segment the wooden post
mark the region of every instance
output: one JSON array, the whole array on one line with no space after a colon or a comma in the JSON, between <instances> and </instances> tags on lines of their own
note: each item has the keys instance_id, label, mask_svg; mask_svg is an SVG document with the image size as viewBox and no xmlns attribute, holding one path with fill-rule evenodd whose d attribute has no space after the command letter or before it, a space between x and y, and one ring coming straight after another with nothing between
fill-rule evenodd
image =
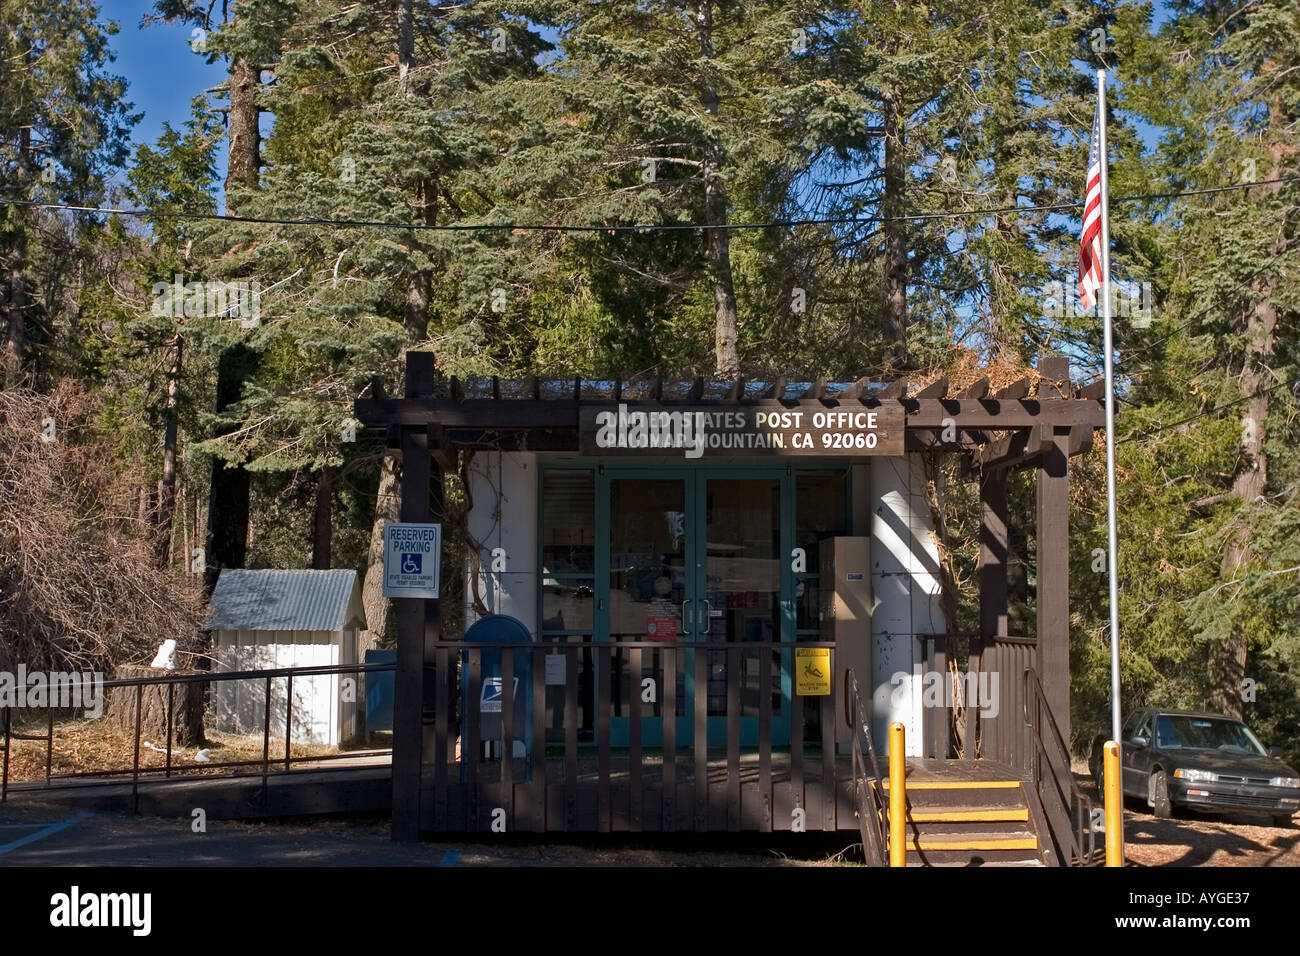
<instances>
[{"instance_id":1,"label":"wooden post","mask_svg":"<svg viewBox=\"0 0 1300 956\"><path fill-rule=\"evenodd\" d=\"M438 600L406 598L398 601L397 667L395 672L392 771L392 839L410 843L419 839L420 820L422 753L422 722L425 656L437 648ZM441 478L430 455L428 426L402 426L401 431L402 462L401 515L402 522L430 522L434 500L441 501ZM410 352L406 353L406 398L430 397L433 393L434 366L432 353Z\"/></svg>"},{"instance_id":2,"label":"wooden post","mask_svg":"<svg viewBox=\"0 0 1300 956\"><path fill-rule=\"evenodd\" d=\"M423 625L424 644L422 678L423 697L422 712L436 710L436 681L444 676L436 672L439 644L443 638L441 623L440 602L435 600L420 601L424 608ZM428 501L428 516L424 520L444 524L444 497L443 472L437 455L432 453L443 444L444 434L440 425L430 425L426 432L426 444L430 451L429 460L430 475ZM452 733L450 721L442 727L431 728L437 734ZM428 355L430 368L432 368L432 353L416 353ZM454 754L454 734L450 746ZM432 733L427 737L432 747Z\"/></svg>"},{"instance_id":3,"label":"wooden post","mask_svg":"<svg viewBox=\"0 0 1300 956\"><path fill-rule=\"evenodd\" d=\"M969 672L978 675L983 667L985 651L992 649L997 638L1008 635L1008 566L1007 475L1005 469L997 468L982 473L980 479L981 512L979 566L980 629L971 647ZM966 733L963 743L963 757L968 760L973 759L978 738L980 703L967 700ZM999 687L1009 687L1007 682L1021 680L1020 674L1001 674L999 678ZM977 678L974 686L980 686Z\"/></svg>"},{"instance_id":4,"label":"wooden post","mask_svg":"<svg viewBox=\"0 0 1300 956\"><path fill-rule=\"evenodd\" d=\"M1045 451L1038 466L1037 501L1038 547L1038 664L1048 705L1068 746L1070 738L1070 497L1069 428L1055 428L1052 446Z\"/></svg>"},{"instance_id":5,"label":"wooden post","mask_svg":"<svg viewBox=\"0 0 1300 956\"><path fill-rule=\"evenodd\" d=\"M1052 446L1043 452L1037 471L1036 494L1037 540L1037 664L1048 705L1068 746L1070 742L1069 631L1069 428L1040 426L1046 430L1051 428ZM1038 370L1042 378L1038 391L1045 406L1056 400L1048 396L1054 391L1064 397L1072 395L1068 359L1061 355L1045 355L1039 358Z\"/></svg>"}]
</instances>

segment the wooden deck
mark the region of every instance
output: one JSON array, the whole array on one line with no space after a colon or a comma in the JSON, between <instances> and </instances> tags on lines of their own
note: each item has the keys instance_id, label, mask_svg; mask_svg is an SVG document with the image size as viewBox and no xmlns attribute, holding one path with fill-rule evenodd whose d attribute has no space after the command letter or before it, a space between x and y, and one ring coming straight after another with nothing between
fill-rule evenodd
<instances>
[{"instance_id":1,"label":"wooden deck","mask_svg":"<svg viewBox=\"0 0 1300 956\"><path fill-rule=\"evenodd\" d=\"M479 761L472 786L457 765L450 765L441 786L435 768L425 766L421 790L421 830L439 831L560 832L604 832L741 831L780 832L858 830L850 756L805 752L796 764L789 751L770 751L769 782L765 786L761 751L743 752L731 763L723 750L709 755L701 781L694 758L687 753L666 769L661 751L645 750L638 765L625 753L611 752L604 775L597 752L579 752L576 775L566 771L562 750L555 749L529 779L526 760L514 758L506 781L500 760ZM1012 783L1017 790L1025 774L1008 766L985 761L969 764L908 760L907 781L928 788L944 782Z\"/></svg>"},{"instance_id":2,"label":"wooden deck","mask_svg":"<svg viewBox=\"0 0 1300 956\"><path fill-rule=\"evenodd\" d=\"M638 774L625 753L611 753L609 774L602 779L599 754L580 754L577 784L569 785L554 758L542 763L547 779L528 780L525 760L515 760L511 770L516 782L504 782L500 761L480 762L473 790L465 782L438 786L436 773L425 773L422 791L422 828L427 832L550 832L666 833L842 831L860 837L849 758L835 757L833 786L827 789L820 778L796 781L789 752L771 753L769 790L761 788L760 752L742 752L733 775L725 759L708 759L701 787L692 767L683 767L667 790L662 753L645 752ZM213 820L383 811L391 809L391 767L369 759L322 769L311 768L270 774L264 783L259 777L154 778L140 781L138 792L129 784L115 782L23 784L9 792L12 805L91 811L113 810L165 817L185 817L201 805ZM986 760L971 764L908 760L907 865L1055 865L1043 837L1046 822L1033 815L1027 782L1011 767ZM811 756L818 769L825 765L819 753Z\"/></svg>"}]
</instances>

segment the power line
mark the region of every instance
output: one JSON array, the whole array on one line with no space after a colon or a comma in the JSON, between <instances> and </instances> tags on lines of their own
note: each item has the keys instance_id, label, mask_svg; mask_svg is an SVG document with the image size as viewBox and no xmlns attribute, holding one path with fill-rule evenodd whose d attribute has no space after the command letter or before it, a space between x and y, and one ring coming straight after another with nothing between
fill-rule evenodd
<instances>
[{"instance_id":1,"label":"power line","mask_svg":"<svg viewBox=\"0 0 1300 956\"><path fill-rule=\"evenodd\" d=\"M918 222L994 215L1004 213L1054 212L1082 208L1082 202L1027 206L1016 205L888 216L808 218L746 223L703 224L699 223L661 223L644 225L600 224L581 225L510 223L443 224L401 223L387 221L313 218L299 219L247 216L177 210L91 206L55 203L0 197L0 204L66 211L128 216L141 219L162 218L270 225L386 229L404 231L462 232L511 231L571 233L637 233L708 230L736 231L816 225L866 225L889 222ZM1199 195L1300 181L1300 176L1195 190L1125 196L1112 199L1112 204Z\"/></svg>"},{"instance_id":2,"label":"power line","mask_svg":"<svg viewBox=\"0 0 1300 956\"><path fill-rule=\"evenodd\" d=\"M1242 397L1214 408L1193 414L1173 423L1142 434L1132 434L1117 440L1117 444L1139 439L1149 438L1172 429L1244 403L1262 395L1267 395L1283 387L1294 389L1300 385L1300 378L1293 382L1278 382L1255 394Z\"/></svg>"}]
</instances>

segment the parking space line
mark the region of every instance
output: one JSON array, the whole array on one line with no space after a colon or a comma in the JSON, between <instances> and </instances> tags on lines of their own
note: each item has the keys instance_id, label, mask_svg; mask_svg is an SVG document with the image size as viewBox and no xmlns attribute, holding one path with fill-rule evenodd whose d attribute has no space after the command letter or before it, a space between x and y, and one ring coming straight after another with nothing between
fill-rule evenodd
<instances>
[{"instance_id":1,"label":"parking space line","mask_svg":"<svg viewBox=\"0 0 1300 956\"><path fill-rule=\"evenodd\" d=\"M63 830L92 815L90 812L81 812L66 820L48 825L34 833L0 846L0 855L4 855L12 850L45 838Z\"/></svg>"}]
</instances>

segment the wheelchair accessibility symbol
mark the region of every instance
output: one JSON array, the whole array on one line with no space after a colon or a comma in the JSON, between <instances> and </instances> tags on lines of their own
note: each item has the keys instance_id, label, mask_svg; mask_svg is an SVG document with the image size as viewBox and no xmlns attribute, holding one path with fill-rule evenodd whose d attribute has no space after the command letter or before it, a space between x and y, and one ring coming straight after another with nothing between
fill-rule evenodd
<instances>
[{"instance_id":1,"label":"wheelchair accessibility symbol","mask_svg":"<svg viewBox=\"0 0 1300 956\"><path fill-rule=\"evenodd\" d=\"M401 557L401 573L406 574L422 574L422 555L418 553L403 553Z\"/></svg>"}]
</instances>

